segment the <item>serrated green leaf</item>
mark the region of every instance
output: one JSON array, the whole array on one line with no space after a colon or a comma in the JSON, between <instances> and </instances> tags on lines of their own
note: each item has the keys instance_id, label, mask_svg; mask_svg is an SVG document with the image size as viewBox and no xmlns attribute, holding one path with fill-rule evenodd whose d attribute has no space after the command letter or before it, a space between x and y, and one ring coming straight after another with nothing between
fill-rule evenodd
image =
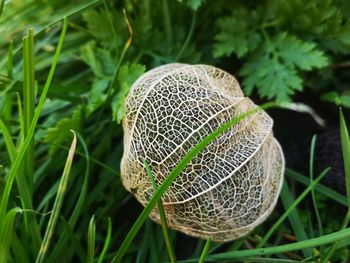
<instances>
[{"instance_id":1,"label":"serrated green leaf","mask_svg":"<svg viewBox=\"0 0 350 263\"><path fill-rule=\"evenodd\" d=\"M217 23L220 31L215 37L216 42L213 48L213 53L214 57L230 56L234 52L239 58L247 54L247 53L255 50L261 41L261 37L259 33L255 31L257 20L258 22L257 14L255 11L251 12L244 8L240 8L233 12L232 16L219 19Z\"/></svg>"},{"instance_id":2,"label":"serrated green leaf","mask_svg":"<svg viewBox=\"0 0 350 263\"><path fill-rule=\"evenodd\" d=\"M260 96L265 97L270 99L275 97L277 101L286 101L290 100L290 96L296 91L302 91L302 80L298 74L297 69L310 70L313 68L320 68L325 66L329 63L323 52L317 50L315 44L302 41L293 36L283 33L281 33L276 36L266 41L250 58L244 65L239 73L246 78L243 81L243 85L247 93L251 94L255 86Z\"/></svg>"},{"instance_id":3,"label":"serrated green leaf","mask_svg":"<svg viewBox=\"0 0 350 263\"><path fill-rule=\"evenodd\" d=\"M126 64L122 66L121 67L118 74L119 89L117 93L114 97L111 106L112 106L113 114L113 120L118 122L119 124L125 113L124 110L124 101L127 94L131 86L138 77L145 72L145 67L144 65L136 64Z\"/></svg>"},{"instance_id":4,"label":"serrated green leaf","mask_svg":"<svg viewBox=\"0 0 350 263\"><path fill-rule=\"evenodd\" d=\"M67 117L62 119L57 122L56 126L48 129L44 139L49 145L50 143L50 153L51 155L55 153L56 151L60 146L64 140L71 137L71 130L78 131L79 131L81 121L82 111L82 107L77 107L73 112L72 116L71 117Z\"/></svg>"},{"instance_id":5,"label":"serrated green leaf","mask_svg":"<svg viewBox=\"0 0 350 263\"><path fill-rule=\"evenodd\" d=\"M290 66L288 66L275 59L271 59L267 54L263 55L258 55L250 59L244 66L240 72L243 77L244 75L243 85L248 95L252 93L254 87L256 87L260 96L270 99L275 97L277 101L288 101L295 90L302 90L302 79L298 76L296 71Z\"/></svg>"},{"instance_id":6,"label":"serrated green leaf","mask_svg":"<svg viewBox=\"0 0 350 263\"><path fill-rule=\"evenodd\" d=\"M324 67L328 65L328 61L324 53L316 49L316 45L314 43L301 41L294 36L282 33L273 38L273 44L278 53L278 56L282 59L285 64L298 68L302 70L310 70L313 68L320 68Z\"/></svg>"}]
</instances>

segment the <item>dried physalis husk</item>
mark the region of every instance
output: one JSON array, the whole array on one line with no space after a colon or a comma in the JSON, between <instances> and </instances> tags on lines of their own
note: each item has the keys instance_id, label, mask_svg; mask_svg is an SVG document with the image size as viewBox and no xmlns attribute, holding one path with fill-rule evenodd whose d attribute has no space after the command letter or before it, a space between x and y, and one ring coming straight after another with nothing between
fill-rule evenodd
<instances>
[{"instance_id":1,"label":"dried physalis husk","mask_svg":"<svg viewBox=\"0 0 350 263\"><path fill-rule=\"evenodd\" d=\"M169 227L192 236L206 239L212 237L212 241L223 242L238 238L246 234L268 217L276 204L283 180L284 164L283 152L272 131L273 121L265 111L260 110L250 115L216 138L194 158L166 191L162 199ZM124 153L121 165L121 177L124 186L145 206L153 195L154 191L144 165L144 160L148 163L154 175L156 183L160 185L170 172L189 150L217 128L231 119L256 107L252 101L244 95L236 79L229 74L215 67L206 65L168 64L154 69L141 76L133 85L125 101L126 116L123 121L124 135ZM155 207L150 216L156 222L160 222L159 211Z\"/></svg>"}]
</instances>

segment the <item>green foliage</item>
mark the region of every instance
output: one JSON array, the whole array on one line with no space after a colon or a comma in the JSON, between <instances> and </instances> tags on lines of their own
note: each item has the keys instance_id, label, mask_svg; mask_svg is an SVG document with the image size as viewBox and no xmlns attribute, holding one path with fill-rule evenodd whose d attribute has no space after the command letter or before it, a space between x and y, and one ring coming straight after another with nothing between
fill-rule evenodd
<instances>
[{"instance_id":1,"label":"green foliage","mask_svg":"<svg viewBox=\"0 0 350 263\"><path fill-rule=\"evenodd\" d=\"M215 57L229 56L234 52L238 58L241 58L248 53L252 52L257 48L261 41L261 35L257 32L255 30L259 21L259 17L256 11L250 12L252 11L242 7L235 10L231 16L221 18L217 22L220 31L215 37L216 42L213 47L213 53Z\"/></svg>"},{"instance_id":2,"label":"green foliage","mask_svg":"<svg viewBox=\"0 0 350 263\"><path fill-rule=\"evenodd\" d=\"M278 101L288 101L296 91L303 91L303 77L302 72L327 67L332 56L350 53L350 21L342 12L336 1L306 1L302 0L280 1L271 0L252 8L248 8L248 4L238 4L231 15L223 17L217 20L218 32L215 37L216 42L213 47L213 53L215 57L229 56L234 53L239 59L243 59L243 65L239 73L243 78L243 85L247 93L251 94L255 88L260 96L269 99L274 98Z\"/></svg>"},{"instance_id":3,"label":"green foliage","mask_svg":"<svg viewBox=\"0 0 350 263\"><path fill-rule=\"evenodd\" d=\"M133 82L145 71L162 64L175 62L212 64L238 74L247 94L280 101L293 100L293 95L306 89L317 103L320 94L324 94L321 99L349 108L350 5L348 0L232 1L228 0L212 1L199 0L125 1L78 0L74 1L0 0L0 114L0 193L1 197L0 222L0 261L19 262L33 262L38 256L41 245L49 248L39 256L47 262L97 261L110 262L125 239L128 244L122 247L125 262L155 262L168 260L166 244L160 227L147 219L147 214L162 196L158 191L156 197L131 232L127 234L134 220L141 212L121 185L119 177L119 167L123 146L121 120L124 115L124 100ZM203 250L204 242L186 238L170 230L168 238L172 243L179 258L197 262L202 252L202 259L213 260L220 259L257 262L268 261L293 262L284 258L290 256L301 260L303 254L298 252L284 253L293 250L308 251L307 247L316 248L322 244L333 262L349 256L349 229L342 225L343 215L335 213L330 221L328 209L343 211L347 204L346 196L314 181L310 186L310 179L287 169L289 191L284 191L283 197L287 204L284 215L281 204L268 220L251 234L228 246L213 244L209 249L209 241ZM28 133L24 132L24 119L31 110L23 105L26 96L22 88L31 79L23 76L23 54L34 51L26 67L35 79L35 96L40 101L31 98L31 105L35 107L34 122L26 119L26 126L31 125ZM325 235L313 238L318 231L313 210L304 208L311 188L322 200L317 202ZM62 175L71 139L71 128L77 132L78 141L74 161L69 174ZM22 40L29 28L33 28L34 46L23 49ZM261 255L261 249L249 249L258 245L260 240L271 242ZM63 17L67 17L68 32L60 38ZM307 240L294 243L284 238L284 234ZM27 167L33 167L33 176L25 176ZM303 220L306 236L300 228L299 216ZM57 192L59 184L64 181L65 190ZM29 158L26 165L21 161L26 154ZM139 230L141 236L131 242ZM166 187L159 186L158 190L165 191ZM298 202L297 213L292 210ZM330 247L336 249L332 255ZM140 226L146 220L145 228ZM172 176L180 171L181 166Z\"/></svg>"},{"instance_id":4,"label":"green foliage","mask_svg":"<svg viewBox=\"0 0 350 263\"><path fill-rule=\"evenodd\" d=\"M298 74L298 70L309 70L313 68L320 68L326 66L328 63L324 53L316 50L314 43L303 42L295 37L282 33L272 38L266 37L266 42L251 56L249 61L244 65L241 71L241 75L245 77L243 83L249 96L252 92L254 87L257 87L260 96L270 99L274 97L279 101L284 101L288 100L295 90L302 90L302 79Z\"/></svg>"}]
</instances>

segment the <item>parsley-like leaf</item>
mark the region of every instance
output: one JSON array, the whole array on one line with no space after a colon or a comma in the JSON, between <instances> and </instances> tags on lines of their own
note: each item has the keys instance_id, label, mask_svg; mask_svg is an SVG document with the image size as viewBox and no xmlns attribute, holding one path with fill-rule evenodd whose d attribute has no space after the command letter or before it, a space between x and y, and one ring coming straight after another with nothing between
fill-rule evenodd
<instances>
[{"instance_id":1,"label":"parsley-like leaf","mask_svg":"<svg viewBox=\"0 0 350 263\"><path fill-rule=\"evenodd\" d=\"M256 27L258 20L256 11L250 12L244 8L240 8L235 10L232 16L219 19L217 23L220 31L215 37L216 42L214 45L213 51L214 57L229 56L233 53L235 53L239 59L240 58L250 52L255 50L261 41L261 37L259 33L254 30Z\"/></svg>"},{"instance_id":2,"label":"parsley-like leaf","mask_svg":"<svg viewBox=\"0 0 350 263\"><path fill-rule=\"evenodd\" d=\"M313 43L305 42L285 33L281 33L276 36L266 41L250 58L244 65L240 73L244 78L243 85L247 93L251 94L252 90L256 87L260 96L265 97L270 99L275 97L277 101L285 101L289 100L291 95L297 90L302 90L302 80L298 74L298 69L303 70L310 70L314 68L320 68L327 65L328 61L323 52L319 51Z\"/></svg>"}]
</instances>

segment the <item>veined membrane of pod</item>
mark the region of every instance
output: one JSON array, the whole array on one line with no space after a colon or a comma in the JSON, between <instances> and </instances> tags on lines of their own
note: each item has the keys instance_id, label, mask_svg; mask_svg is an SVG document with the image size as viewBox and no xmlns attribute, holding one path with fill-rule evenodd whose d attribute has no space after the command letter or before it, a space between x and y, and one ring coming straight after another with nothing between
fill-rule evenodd
<instances>
[{"instance_id":1,"label":"veined membrane of pod","mask_svg":"<svg viewBox=\"0 0 350 263\"><path fill-rule=\"evenodd\" d=\"M282 184L285 164L283 152L272 131L273 121L265 111L259 110L245 118L220 135L202 150L190 162L163 195L162 200L169 227L192 236L206 239L211 237L213 241L222 242L233 240L245 235L268 217L276 204ZM135 196L140 203L145 206L155 192L143 164L145 160L149 165L157 185L161 184L171 171L190 149L223 124L236 117L257 107L249 98L245 97L236 79L227 72L209 65L192 65L176 63L158 67L142 75L133 85L125 101L126 115L123 120L124 138L124 152L121 164L121 177L124 187ZM160 224L159 210L155 207L149 216Z\"/></svg>"}]
</instances>

